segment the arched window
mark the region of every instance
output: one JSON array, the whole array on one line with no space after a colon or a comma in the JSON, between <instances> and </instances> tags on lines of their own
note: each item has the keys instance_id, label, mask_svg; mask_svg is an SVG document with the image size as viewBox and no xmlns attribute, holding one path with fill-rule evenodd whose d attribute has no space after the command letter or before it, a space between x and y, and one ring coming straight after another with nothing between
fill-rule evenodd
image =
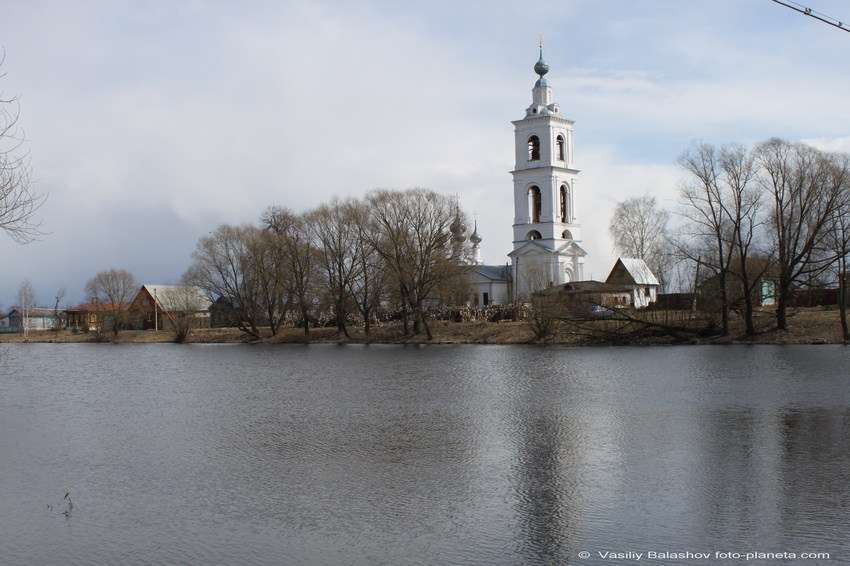
<instances>
[{"instance_id":1,"label":"arched window","mask_svg":"<svg viewBox=\"0 0 850 566\"><path fill-rule=\"evenodd\" d=\"M560 222L566 223L570 222L569 211L569 194L567 186L565 184L560 186Z\"/></svg>"},{"instance_id":2,"label":"arched window","mask_svg":"<svg viewBox=\"0 0 850 566\"><path fill-rule=\"evenodd\" d=\"M562 234L562 238L570 240L573 239L572 236L571 232L568 230L564 230L564 231Z\"/></svg>"},{"instance_id":3,"label":"arched window","mask_svg":"<svg viewBox=\"0 0 850 566\"><path fill-rule=\"evenodd\" d=\"M541 239L542 235L538 231L534 230L528 233L526 237L527 240L532 240Z\"/></svg>"},{"instance_id":4,"label":"arched window","mask_svg":"<svg viewBox=\"0 0 850 566\"><path fill-rule=\"evenodd\" d=\"M528 204L531 223L536 223L540 221L541 207L541 196L540 189L536 186L531 186L528 191Z\"/></svg>"},{"instance_id":5,"label":"arched window","mask_svg":"<svg viewBox=\"0 0 850 566\"><path fill-rule=\"evenodd\" d=\"M558 135L556 140L557 148L557 155L559 160L564 161L566 160L566 143L565 139L562 135Z\"/></svg>"},{"instance_id":6,"label":"arched window","mask_svg":"<svg viewBox=\"0 0 850 566\"><path fill-rule=\"evenodd\" d=\"M528 140L528 161L536 161L540 160L540 141L538 137L533 135Z\"/></svg>"}]
</instances>

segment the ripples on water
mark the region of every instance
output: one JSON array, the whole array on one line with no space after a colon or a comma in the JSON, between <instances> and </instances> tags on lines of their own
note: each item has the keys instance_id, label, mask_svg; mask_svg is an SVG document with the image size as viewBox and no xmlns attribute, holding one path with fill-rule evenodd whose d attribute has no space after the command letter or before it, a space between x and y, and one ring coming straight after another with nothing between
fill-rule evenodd
<instances>
[{"instance_id":1,"label":"ripples on water","mask_svg":"<svg viewBox=\"0 0 850 566\"><path fill-rule=\"evenodd\" d=\"M0 483L5 513L0 516L0 564L603 564L596 551L831 551L834 563L850 560L845 535L849 458L845 347L531 348L517 347L62 345L11 345L0 369ZM70 491L75 506L66 517L65 491ZM583 562L576 557L584 549L595 557Z\"/></svg>"}]
</instances>

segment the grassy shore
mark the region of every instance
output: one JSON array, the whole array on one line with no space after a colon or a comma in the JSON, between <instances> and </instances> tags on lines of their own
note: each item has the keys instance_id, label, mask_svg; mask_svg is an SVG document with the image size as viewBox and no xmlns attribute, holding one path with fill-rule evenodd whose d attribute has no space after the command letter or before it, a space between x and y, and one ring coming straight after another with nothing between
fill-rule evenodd
<instances>
[{"instance_id":1,"label":"grassy shore","mask_svg":"<svg viewBox=\"0 0 850 566\"><path fill-rule=\"evenodd\" d=\"M422 343L449 344L558 344L563 345L648 344L726 344L735 343L758 344L838 344L843 343L838 311L817 307L791 310L789 329L785 331L776 330L773 310L758 311L756 319L758 334L750 339L744 336L742 320L733 316L731 335L724 337L713 333L705 326L694 325L693 332L669 332L660 327L642 328L634 331L635 326L608 320L566 321L560 325L555 335L543 340L537 339L527 322L462 322L432 321L430 325L434 338L429 342L424 333L416 336L404 335L400 323L383 324L373 328L369 336L365 335L362 328L349 329L350 336L339 335L335 328L312 328L307 336L302 329L284 328L278 335L260 340L253 340L237 329L223 328L199 329L192 331L188 343L372 343L399 344ZM98 341L92 333L61 331L31 331L26 341L21 334L0 334L0 342L45 342L66 343ZM174 342L174 334L169 331L121 331L116 338L110 332L104 336L105 341L116 343L141 343ZM654 320L659 321L662 315L653 314Z\"/></svg>"}]
</instances>

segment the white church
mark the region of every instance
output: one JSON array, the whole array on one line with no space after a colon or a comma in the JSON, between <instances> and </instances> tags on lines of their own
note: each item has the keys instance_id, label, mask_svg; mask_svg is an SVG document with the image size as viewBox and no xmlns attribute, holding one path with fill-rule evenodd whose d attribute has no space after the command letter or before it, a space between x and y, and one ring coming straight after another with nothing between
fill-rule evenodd
<instances>
[{"instance_id":1,"label":"white church","mask_svg":"<svg viewBox=\"0 0 850 566\"><path fill-rule=\"evenodd\" d=\"M581 228L576 207L577 170L574 161L574 122L562 116L545 77L550 68L544 60L541 46L539 59L533 68L539 77L532 90L532 101L522 119L513 121L515 136L515 166L512 172L514 200L513 249L508 255L512 261L502 266L482 265L479 246L482 239L475 228L469 239L472 245L473 258L470 266L471 306L485 306L529 301L534 292L583 280L586 252L581 244ZM639 289L632 294L633 306L644 306L655 299L659 282L642 260L618 261L609 279L618 271L619 281L623 280L622 266L634 266L635 273L627 273Z\"/></svg>"}]
</instances>

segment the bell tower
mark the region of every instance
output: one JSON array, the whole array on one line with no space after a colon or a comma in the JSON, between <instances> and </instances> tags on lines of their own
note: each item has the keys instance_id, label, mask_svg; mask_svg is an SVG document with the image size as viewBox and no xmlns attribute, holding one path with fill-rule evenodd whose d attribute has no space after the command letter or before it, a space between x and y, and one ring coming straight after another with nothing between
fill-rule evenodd
<instances>
[{"instance_id":1,"label":"bell tower","mask_svg":"<svg viewBox=\"0 0 850 566\"><path fill-rule=\"evenodd\" d=\"M532 90L532 104L526 109L524 119L513 121L515 136L515 167L512 172L514 189L513 251L508 255L512 259L515 300L529 300L531 293L555 285L582 280L585 252L580 246L581 234L576 205L577 170L574 163L574 122L561 116L559 106L553 99L553 92L545 78L550 66L543 60L542 39L539 59L533 69L539 77Z\"/></svg>"}]
</instances>

